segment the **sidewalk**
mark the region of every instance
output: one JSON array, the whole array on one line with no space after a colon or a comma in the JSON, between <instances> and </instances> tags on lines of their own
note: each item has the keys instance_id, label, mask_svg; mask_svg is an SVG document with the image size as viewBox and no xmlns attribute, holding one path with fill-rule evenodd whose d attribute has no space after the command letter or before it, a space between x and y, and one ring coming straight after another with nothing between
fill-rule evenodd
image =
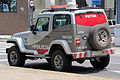
<instances>
[{"instance_id":1,"label":"sidewalk","mask_svg":"<svg viewBox=\"0 0 120 80\"><path fill-rule=\"evenodd\" d=\"M69 73L65 72L61 72L46 70L37 69L25 68L19 67L15 67L0 65L0 80L118 80L120 79L109 78L94 76L87 75L83 74L71 73L67 72Z\"/></svg>"},{"instance_id":2,"label":"sidewalk","mask_svg":"<svg viewBox=\"0 0 120 80\"><path fill-rule=\"evenodd\" d=\"M114 50L115 48L115 54L120 54L120 47L113 47Z\"/></svg>"},{"instance_id":3,"label":"sidewalk","mask_svg":"<svg viewBox=\"0 0 120 80\"><path fill-rule=\"evenodd\" d=\"M7 40L5 39L11 38L11 35L0 35L0 42L5 42Z\"/></svg>"}]
</instances>

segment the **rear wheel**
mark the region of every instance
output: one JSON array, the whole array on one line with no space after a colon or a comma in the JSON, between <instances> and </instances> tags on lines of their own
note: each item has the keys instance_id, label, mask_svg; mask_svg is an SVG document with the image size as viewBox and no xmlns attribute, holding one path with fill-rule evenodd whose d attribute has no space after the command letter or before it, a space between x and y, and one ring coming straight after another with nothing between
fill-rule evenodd
<instances>
[{"instance_id":1,"label":"rear wheel","mask_svg":"<svg viewBox=\"0 0 120 80\"><path fill-rule=\"evenodd\" d=\"M102 69L108 66L110 60L110 56L108 55L103 57L102 57L97 60L91 61L93 60L90 61L93 67L97 69Z\"/></svg>"},{"instance_id":2,"label":"rear wheel","mask_svg":"<svg viewBox=\"0 0 120 80\"><path fill-rule=\"evenodd\" d=\"M8 59L9 65L14 66L23 66L25 63L25 55L21 53L17 47L14 46L10 48L8 54Z\"/></svg>"},{"instance_id":3,"label":"rear wheel","mask_svg":"<svg viewBox=\"0 0 120 80\"><path fill-rule=\"evenodd\" d=\"M53 52L51 59L51 64L54 70L59 71L69 71L71 68L71 60L72 59L68 58L69 57L65 55L63 51L59 50L57 50Z\"/></svg>"},{"instance_id":4,"label":"rear wheel","mask_svg":"<svg viewBox=\"0 0 120 80\"><path fill-rule=\"evenodd\" d=\"M93 27L90 32L89 38L89 42L93 49L100 50L104 49L110 46L111 42L111 38L110 29L106 26L95 26L97 27Z\"/></svg>"}]
</instances>

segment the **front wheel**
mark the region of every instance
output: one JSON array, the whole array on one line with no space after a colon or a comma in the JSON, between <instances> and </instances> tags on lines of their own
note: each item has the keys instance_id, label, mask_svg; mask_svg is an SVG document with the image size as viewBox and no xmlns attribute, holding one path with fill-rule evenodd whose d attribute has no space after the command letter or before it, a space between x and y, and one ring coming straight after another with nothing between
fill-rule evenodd
<instances>
[{"instance_id":1,"label":"front wheel","mask_svg":"<svg viewBox=\"0 0 120 80\"><path fill-rule=\"evenodd\" d=\"M17 47L15 46L14 46L10 48L8 54L8 59L9 65L14 66L23 66L25 62L25 55L21 53Z\"/></svg>"},{"instance_id":2,"label":"front wheel","mask_svg":"<svg viewBox=\"0 0 120 80\"><path fill-rule=\"evenodd\" d=\"M93 60L95 61L90 60L91 63L94 68L99 69L103 69L108 66L108 65L110 61L110 56L108 55L103 57L102 57L97 60Z\"/></svg>"},{"instance_id":3,"label":"front wheel","mask_svg":"<svg viewBox=\"0 0 120 80\"><path fill-rule=\"evenodd\" d=\"M59 71L69 71L71 68L71 60L72 59L68 58L67 54L66 56L64 52L60 50L57 50L53 52L51 59L51 64L54 70Z\"/></svg>"}]
</instances>

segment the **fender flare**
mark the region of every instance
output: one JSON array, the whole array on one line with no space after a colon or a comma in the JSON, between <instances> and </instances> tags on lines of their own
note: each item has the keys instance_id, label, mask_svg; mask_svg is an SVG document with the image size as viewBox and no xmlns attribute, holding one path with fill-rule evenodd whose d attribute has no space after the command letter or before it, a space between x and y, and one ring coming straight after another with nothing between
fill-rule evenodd
<instances>
[{"instance_id":1,"label":"fender flare","mask_svg":"<svg viewBox=\"0 0 120 80\"><path fill-rule=\"evenodd\" d=\"M57 44L62 46L66 54L72 54L72 52L66 40L55 40L51 42L50 47L51 49L52 45ZM50 52L50 49L49 50Z\"/></svg>"},{"instance_id":2,"label":"fender flare","mask_svg":"<svg viewBox=\"0 0 120 80\"><path fill-rule=\"evenodd\" d=\"M18 48L19 48L20 52L25 53L29 53L27 54L31 53L37 55L39 53L37 51L33 50L29 50L25 48L23 40L21 37L13 37L9 39L7 39L7 43L12 43L17 44Z\"/></svg>"}]
</instances>

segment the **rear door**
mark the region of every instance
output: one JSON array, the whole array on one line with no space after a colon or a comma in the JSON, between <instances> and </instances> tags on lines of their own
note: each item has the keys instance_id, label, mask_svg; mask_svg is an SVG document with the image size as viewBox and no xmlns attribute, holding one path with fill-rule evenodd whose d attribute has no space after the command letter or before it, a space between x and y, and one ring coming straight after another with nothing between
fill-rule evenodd
<instances>
[{"instance_id":1,"label":"rear door","mask_svg":"<svg viewBox=\"0 0 120 80\"><path fill-rule=\"evenodd\" d=\"M107 22L106 16L103 12L99 12L89 11L85 13L79 13L75 15L76 24L79 25L89 26L93 26L105 23Z\"/></svg>"},{"instance_id":2,"label":"rear door","mask_svg":"<svg viewBox=\"0 0 120 80\"><path fill-rule=\"evenodd\" d=\"M96 10L90 9L92 10L82 10L76 11L75 16L75 21L76 27L75 25L76 36L75 36L77 40L76 39L76 43L77 41L81 43L78 45L77 46L78 51L79 50L83 49L86 50L90 50L91 49L91 45L90 47L88 39L89 37L89 33L90 29L94 26L99 25L106 23L107 23L107 19L105 14L103 10L99 9L102 11Z\"/></svg>"}]
</instances>

